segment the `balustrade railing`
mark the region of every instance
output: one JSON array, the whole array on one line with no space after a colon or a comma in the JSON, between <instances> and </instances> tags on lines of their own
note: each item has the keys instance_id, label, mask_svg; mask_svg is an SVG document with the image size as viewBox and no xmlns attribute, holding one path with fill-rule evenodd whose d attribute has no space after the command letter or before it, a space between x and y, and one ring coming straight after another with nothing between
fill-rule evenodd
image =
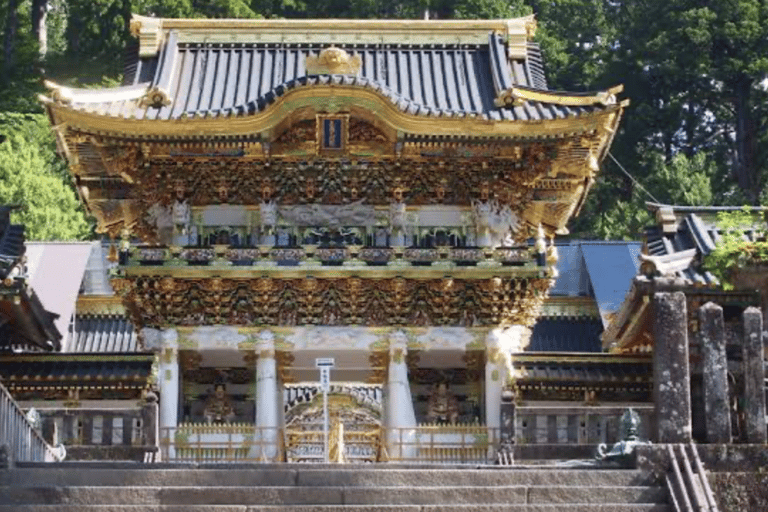
<instances>
[{"instance_id":1,"label":"balustrade railing","mask_svg":"<svg viewBox=\"0 0 768 512\"><path fill-rule=\"evenodd\" d=\"M207 266L226 265L249 266L361 266L409 266L413 265L454 266L494 266L535 264L535 259L530 247L523 246L488 248L439 246L426 248L422 247L323 246L309 245L279 247L268 245L253 247L237 247L226 245L216 245L203 247L179 247L136 246L131 249L129 257L122 260L129 265Z\"/></svg>"},{"instance_id":2,"label":"balustrade railing","mask_svg":"<svg viewBox=\"0 0 768 512\"><path fill-rule=\"evenodd\" d=\"M282 430L278 428L257 427L251 424L182 424L177 427L164 427L160 429L160 445L161 459L165 462L207 462L212 463L285 461L284 455Z\"/></svg>"},{"instance_id":3,"label":"balustrade railing","mask_svg":"<svg viewBox=\"0 0 768 512\"><path fill-rule=\"evenodd\" d=\"M517 406L515 413L515 438L517 444L611 444L620 440L619 419L628 406L599 406ZM636 404L631 407L641 416L641 426L639 434L642 439L649 439L653 418L653 404Z\"/></svg>"},{"instance_id":4,"label":"balustrade railing","mask_svg":"<svg viewBox=\"0 0 768 512\"><path fill-rule=\"evenodd\" d=\"M411 428L391 428L386 430L387 442L387 460L409 463L421 463L426 462L452 464L485 464L494 462L499 447L500 429L474 424L459 424L455 425L422 425Z\"/></svg>"},{"instance_id":5,"label":"balustrade railing","mask_svg":"<svg viewBox=\"0 0 768 512\"><path fill-rule=\"evenodd\" d=\"M6 446L12 461L47 462L61 461L65 457L62 451L49 445L42 436L34 427L13 399L4 386L0 383L0 446Z\"/></svg>"}]
</instances>

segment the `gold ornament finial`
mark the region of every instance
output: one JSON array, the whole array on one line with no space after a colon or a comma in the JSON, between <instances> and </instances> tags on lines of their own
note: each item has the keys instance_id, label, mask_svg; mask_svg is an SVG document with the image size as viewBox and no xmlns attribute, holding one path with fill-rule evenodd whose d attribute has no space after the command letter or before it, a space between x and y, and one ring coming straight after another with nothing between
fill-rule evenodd
<instances>
[{"instance_id":1,"label":"gold ornament finial","mask_svg":"<svg viewBox=\"0 0 768 512\"><path fill-rule=\"evenodd\" d=\"M362 65L362 60L359 55L351 56L344 50L335 46L331 46L322 50L317 57L313 56L307 56L306 61L306 69L308 75L326 74L340 74L355 75L359 73Z\"/></svg>"}]
</instances>

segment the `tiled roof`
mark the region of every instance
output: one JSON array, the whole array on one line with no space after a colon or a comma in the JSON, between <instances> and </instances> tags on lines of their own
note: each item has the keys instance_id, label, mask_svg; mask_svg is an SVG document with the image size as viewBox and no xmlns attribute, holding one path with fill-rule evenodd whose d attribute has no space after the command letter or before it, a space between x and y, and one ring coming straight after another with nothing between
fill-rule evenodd
<instances>
[{"instance_id":1,"label":"tiled roof","mask_svg":"<svg viewBox=\"0 0 768 512\"><path fill-rule=\"evenodd\" d=\"M548 91L541 54L538 44L528 42L525 58L507 59L507 46L501 35L490 32L487 44L447 44L339 43L333 45L362 60L360 73L344 75L307 75L306 58L315 56L332 44L302 43L233 43L179 42L179 32L171 29L158 56L131 60L127 66L125 75L130 81L122 87L97 92L68 90L74 94L71 105L74 109L120 118L168 120L199 116L210 117L251 114L262 110L292 89L319 84L345 85L370 89L383 95L404 112L420 116L475 116L492 120L531 121L567 118L603 109L600 104L564 105L539 101L524 101L518 106L496 106L494 102L500 93L514 87L524 90ZM143 92L156 88L168 91L170 103L159 108L142 105Z\"/></svg>"},{"instance_id":2,"label":"tiled roof","mask_svg":"<svg viewBox=\"0 0 768 512\"><path fill-rule=\"evenodd\" d=\"M95 388L146 388L151 376L151 368L155 357L151 354L115 354L86 355L82 354L19 354L0 356L0 381L10 389L17 388L48 388L77 386Z\"/></svg>"},{"instance_id":3,"label":"tiled roof","mask_svg":"<svg viewBox=\"0 0 768 512\"><path fill-rule=\"evenodd\" d=\"M649 203L649 208L656 213L659 223L646 229L646 234L648 257L643 259L653 263L658 273L683 279L692 284L707 286L719 286L719 281L712 273L702 268L703 258L710 254L721 237L717 224L716 215L721 212L741 210L741 207L689 207L671 206ZM756 230L746 230L744 237L749 240L755 240Z\"/></svg>"},{"instance_id":4,"label":"tiled roof","mask_svg":"<svg viewBox=\"0 0 768 512\"><path fill-rule=\"evenodd\" d=\"M70 352L89 353L136 352L139 350L137 339L137 334L132 324L126 317L118 315L77 315L73 324L69 346Z\"/></svg>"},{"instance_id":5,"label":"tiled roof","mask_svg":"<svg viewBox=\"0 0 768 512\"><path fill-rule=\"evenodd\" d=\"M632 279L637 273L639 266L638 258L642 245L638 242L583 242L581 246L591 285L600 313L604 328L609 325L613 317L619 309L631 285Z\"/></svg>"},{"instance_id":6,"label":"tiled roof","mask_svg":"<svg viewBox=\"0 0 768 512\"><path fill-rule=\"evenodd\" d=\"M27 265L29 272L29 282L36 292L45 308L57 315L56 327L60 333L64 334L68 333L68 327L75 310L75 304L81 285L85 269L94 244L99 242L35 242L27 244ZM62 340L63 351L68 351L68 340Z\"/></svg>"},{"instance_id":7,"label":"tiled roof","mask_svg":"<svg viewBox=\"0 0 768 512\"><path fill-rule=\"evenodd\" d=\"M550 353L531 353L517 356L513 359L513 364L518 373L517 382L522 383L535 381L566 382L570 385L576 385L580 383L600 383L604 385L621 382L647 385L652 382L652 362L650 358L624 358L606 354L599 354L581 355L561 353L556 356Z\"/></svg>"},{"instance_id":8,"label":"tiled roof","mask_svg":"<svg viewBox=\"0 0 768 512\"><path fill-rule=\"evenodd\" d=\"M537 321L533 329L529 346L526 350L536 352L602 352L600 337L603 329L601 320L593 318L544 318Z\"/></svg>"},{"instance_id":9,"label":"tiled roof","mask_svg":"<svg viewBox=\"0 0 768 512\"><path fill-rule=\"evenodd\" d=\"M0 351L45 350L59 350L61 335L54 322L59 315L55 312L47 311L33 288L28 285L28 266L25 262L25 256L29 257L25 243L24 226L11 223L10 213L15 207L7 206L0 206Z\"/></svg>"}]
</instances>

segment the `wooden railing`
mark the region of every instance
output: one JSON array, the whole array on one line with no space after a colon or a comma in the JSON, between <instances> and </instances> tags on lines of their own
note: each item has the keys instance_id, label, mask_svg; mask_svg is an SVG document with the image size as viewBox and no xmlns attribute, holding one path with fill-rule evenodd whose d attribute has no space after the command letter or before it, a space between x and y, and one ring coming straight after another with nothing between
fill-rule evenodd
<instances>
[{"instance_id":1,"label":"wooden railing","mask_svg":"<svg viewBox=\"0 0 768 512\"><path fill-rule=\"evenodd\" d=\"M515 413L515 439L517 444L611 444L620 440L619 419L628 406L588 406L517 406ZM649 404L634 404L633 408L641 416L641 428L639 434L641 439L649 439L649 435L652 431L653 413L653 406Z\"/></svg>"},{"instance_id":2,"label":"wooden railing","mask_svg":"<svg viewBox=\"0 0 768 512\"><path fill-rule=\"evenodd\" d=\"M691 443L687 446L683 444L667 446L670 463L669 473L666 477L666 483L672 505L676 512L718 512L717 505L704 468L695 445Z\"/></svg>"},{"instance_id":3,"label":"wooden railing","mask_svg":"<svg viewBox=\"0 0 768 512\"><path fill-rule=\"evenodd\" d=\"M411 463L427 462L453 464L470 463L482 464L491 463L495 460L499 445L499 429L475 424L460 424L456 425L422 425L411 428L392 428L387 430L387 460Z\"/></svg>"},{"instance_id":4,"label":"wooden railing","mask_svg":"<svg viewBox=\"0 0 768 512\"><path fill-rule=\"evenodd\" d=\"M49 445L42 436L33 426L2 384L0 384L0 446L6 445L12 461L47 462L61 461L64 457L63 453Z\"/></svg>"},{"instance_id":5,"label":"wooden railing","mask_svg":"<svg viewBox=\"0 0 768 512\"><path fill-rule=\"evenodd\" d=\"M177 427L165 427L160 429L160 443L161 461L169 462L264 462L285 460L283 446L282 431L278 428L257 427L251 424L182 424Z\"/></svg>"}]
</instances>

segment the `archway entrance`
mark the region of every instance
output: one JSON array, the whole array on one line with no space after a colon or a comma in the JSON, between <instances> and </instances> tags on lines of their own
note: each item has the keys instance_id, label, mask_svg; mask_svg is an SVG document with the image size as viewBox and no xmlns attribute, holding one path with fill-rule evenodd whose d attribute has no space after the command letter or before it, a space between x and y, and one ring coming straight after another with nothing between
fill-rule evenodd
<instances>
[{"instance_id":1,"label":"archway entrance","mask_svg":"<svg viewBox=\"0 0 768 512\"><path fill-rule=\"evenodd\" d=\"M342 446L343 459L348 462L374 462L382 460L382 431L381 427L382 413L382 386L359 383L333 383L328 394L328 413L330 425L339 424L343 426L343 442L337 446ZM285 385L285 454L287 462L324 462L323 402L321 389L317 383L305 383ZM329 439L334 436L329 431Z\"/></svg>"}]
</instances>

